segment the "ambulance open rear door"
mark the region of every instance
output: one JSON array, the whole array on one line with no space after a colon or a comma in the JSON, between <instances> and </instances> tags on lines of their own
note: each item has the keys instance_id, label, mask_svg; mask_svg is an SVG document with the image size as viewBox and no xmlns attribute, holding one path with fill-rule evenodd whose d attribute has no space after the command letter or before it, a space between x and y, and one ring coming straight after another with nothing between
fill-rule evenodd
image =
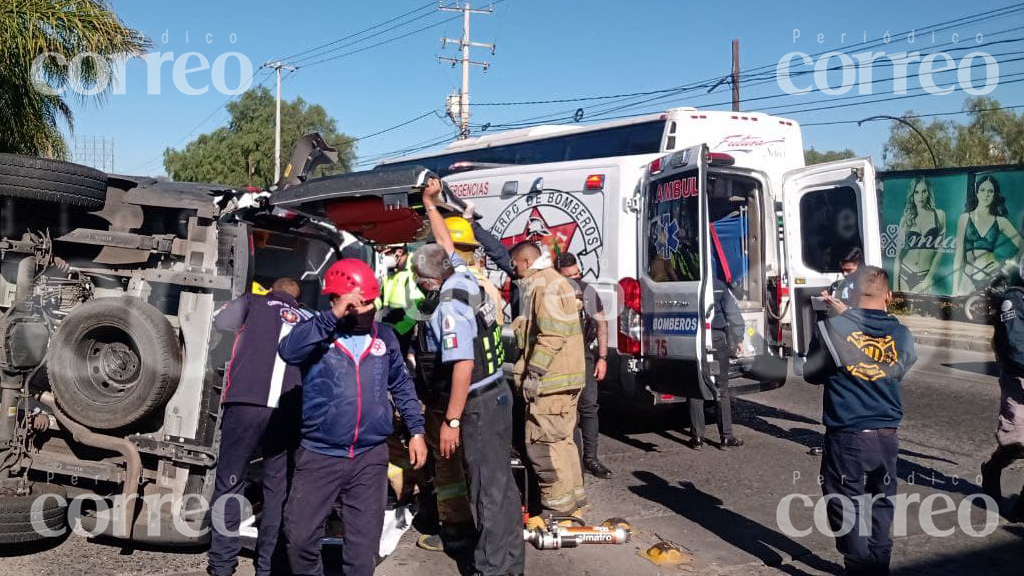
<instances>
[{"instance_id":1,"label":"ambulance open rear door","mask_svg":"<svg viewBox=\"0 0 1024 576\"><path fill-rule=\"evenodd\" d=\"M866 265L882 266L882 261L875 171L869 158L858 158L815 165L786 172L783 183L784 234L785 257L793 309L792 343L795 356L799 358L806 355L813 334L816 318L813 299L841 277L840 261L855 248L861 248ZM796 367L799 372L799 360Z\"/></svg>"}]
</instances>

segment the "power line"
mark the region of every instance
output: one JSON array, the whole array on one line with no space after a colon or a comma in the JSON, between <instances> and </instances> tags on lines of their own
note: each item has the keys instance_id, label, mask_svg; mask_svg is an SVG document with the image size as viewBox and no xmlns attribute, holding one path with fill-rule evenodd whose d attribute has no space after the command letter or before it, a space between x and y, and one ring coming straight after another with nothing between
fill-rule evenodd
<instances>
[{"instance_id":1,"label":"power line","mask_svg":"<svg viewBox=\"0 0 1024 576\"><path fill-rule=\"evenodd\" d=\"M189 131L167 148L173 148L177 146L194 134L208 122L212 118L223 111L226 105L236 98L230 96L220 104ZM146 167L163 158L163 152L157 155L145 162L137 165L124 173L127 174ZM274 73L267 69L263 74L262 80L256 84L256 88L262 87L265 83Z\"/></svg>"},{"instance_id":2,"label":"power line","mask_svg":"<svg viewBox=\"0 0 1024 576\"><path fill-rule=\"evenodd\" d=\"M600 100L619 100L619 102L608 102L612 106L619 106L600 110L593 118L597 118L616 111L640 106L648 102L672 97L681 93L709 87L711 82L717 82L720 78L716 76L703 81L686 84L670 88L631 93L517 102L501 102L481 103L476 105L496 106L532 105L539 104L577 102ZM926 37L933 32L938 32L957 26L1001 17L1024 10L1024 4L1018 3L994 9L964 16L927 26L918 37ZM556 118L572 111L550 113L521 120L516 123L491 124L491 128L536 125L527 121L532 120ZM850 46L848 50L863 50L889 43L884 36L869 42ZM775 62L752 68L742 73L740 77L755 78L760 71L776 67ZM383 157L415 151L407 148L377 155ZM897 37L900 43L904 42L907 34L917 29L900 32L889 37ZM635 99L654 95L661 95L657 97L623 105L623 100ZM432 146L445 141L441 140L425 146L417 146L417 150ZM1020 29L1020 27L993 33L992 36ZM634 113L626 116L602 118L606 120L631 117ZM819 56L834 50L824 50L811 56ZM793 75L808 73L800 70ZM787 95L772 95L772 97L783 97ZM361 163L370 162L364 159ZM766 98L761 96L758 100ZM945 43L938 46L951 44Z\"/></svg>"},{"instance_id":3,"label":"power line","mask_svg":"<svg viewBox=\"0 0 1024 576\"><path fill-rule=\"evenodd\" d=\"M427 3L400 15L372 26L323 44L318 45L303 51L282 57L281 60L293 60L299 57L345 41L388 24L425 9L434 6L434 2Z\"/></svg>"},{"instance_id":4,"label":"power line","mask_svg":"<svg viewBox=\"0 0 1024 576\"><path fill-rule=\"evenodd\" d=\"M531 120L545 119L563 121L558 123L569 123L568 121L575 121L574 116L569 114L569 111L562 111L516 122L492 124L491 128L517 128L537 125L543 122L532 122ZM676 94L666 94L666 95L603 109L599 108L588 115L588 120L600 119L611 113L634 108L655 101L663 100ZM746 102L760 101L795 96L787 93L745 98ZM732 100L707 103L689 101L693 104L708 107L729 104ZM889 60L873 61L870 68L888 67L893 63ZM996 44L1024 42L1024 38L1003 40L991 43ZM874 78L869 84L893 81L894 77ZM796 77L814 73L814 70L794 72L790 77ZM836 71L851 67L847 65L836 65L825 70L828 71ZM998 56L1017 55L1023 53L1019 51L1012 51L992 55L993 57ZM934 73L939 74L946 72L958 72L958 67ZM986 62L977 61L971 64L971 68L975 68ZM680 99L663 101L662 104L669 104L680 101ZM1001 61L1005 64L1021 60L1021 58ZM1023 27L1001 31L1000 33L1023 29ZM964 47L945 51L972 49L971 47ZM926 57L938 52L938 51L923 55ZM760 82L753 85L764 84Z\"/></svg>"},{"instance_id":5,"label":"power line","mask_svg":"<svg viewBox=\"0 0 1024 576\"><path fill-rule=\"evenodd\" d=\"M366 47L336 55L317 60L310 63L303 64L303 68L317 65L332 61L355 54L368 50L400 40L406 39L413 35L442 25L460 18L462 16L456 16L451 18L445 19L412 31L400 36L396 36L371 45Z\"/></svg>"},{"instance_id":6,"label":"power line","mask_svg":"<svg viewBox=\"0 0 1024 576\"><path fill-rule=\"evenodd\" d=\"M900 117L904 119L910 119L956 115L991 112L1003 110L1008 110L1024 108L1024 105L1011 105L979 110L964 110L924 114L906 115ZM855 124L860 122L864 119L856 120L845 120L821 122L801 123L801 127L849 124Z\"/></svg>"},{"instance_id":7,"label":"power line","mask_svg":"<svg viewBox=\"0 0 1024 576\"><path fill-rule=\"evenodd\" d=\"M477 103L476 106L510 106L578 102L597 100L639 97L657 94L674 95L684 90L690 91L711 86L722 77L716 76L701 81L663 89L621 94L575 97L556 99L513 102L491 102ZM933 32L943 31L955 26L1001 17L1024 10L1024 4L1018 3L987 11L973 14L927 26L920 36L926 36ZM757 71L777 67L777 62L754 67L741 72L741 78L748 80L754 76L763 75ZM885 41L886 35L864 43L850 46L849 50L862 50L890 43ZM906 34L919 31L914 28L888 36L901 38L900 42L905 41ZM836 50L832 48L808 56L812 58L831 52L840 52L846 54L851 52ZM1007 31L1019 30L1019 27ZM939 46L953 44L949 42Z\"/></svg>"},{"instance_id":8,"label":"power line","mask_svg":"<svg viewBox=\"0 0 1024 576\"><path fill-rule=\"evenodd\" d=\"M786 116L791 116L819 110L848 108L863 105L889 101L919 98L932 95L928 92L921 94L913 94L882 98L867 101L805 109L785 112ZM638 114L630 114L603 119L610 120L635 117ZM1006 82L1002 84L1012 84L1024 81L1024 77ZM1016 76L1024 73L1013 74Z\"/></svg>"},{"instance_id":9,"label":"power line","mask_svg":"<svg viewBox=\"0 0 1024 576\"><path fill-rule=\"evenodd\" d=\"M786 93L773 94L756 97L746 98L747 102L771 100L781 98L793 97L793 95ZM826 101L831 101L833 102L867 96L872 96L872 94L860 94L851 96L837 97L830 97L829 99L816 101L811 103ZM759 109L759 111L772 110L789 107L805 105L809 102L797 102L799 103L783 104L772 107ZM717 102L701 103L700 106L710 108L716 106L722 106L730 102L722 100ZM893 81L896 77L875 78L868 84L871 85ZM934 74L942 74L948 72L954 72L959 73L959 68L951 68ZM1017 51L998 54L998 56L1024 54L1022 51ZM1024 60L1024 57L1001 61L1005 64ZM983 60L972 64L971 69L976 68L985 63ZM672 104L679 101L677 100L662 102L662 105ZM603 113L592 115L598 119ZM918 87L911 90L923 90L923 87ZM1001 79L1014 76L1002 76ZM814 92L821 90L817 89Z\"/></svg>"},{"instance_id":10,"label":"power line","mask_svg":"<svg viewBox=\"0 0 1024 576\"><path fill-rule=\"evenodd\" d=\"M1003 17L1018 12L1024 11L1024 2L1010 5L965 16L943 22L925 26L922 31L917 28L906 30L893 34L887 34L867 42L850 46L850 50L862 50L890 44L892 38L901 38L900 43L905 42L907 36L911 33L915 33L915 38L918 37L917 32L921 32L920 36L926 36L931 33L941 32L960 26ZM758 74L770 73L777 63L769 63L747 70L748 74L757 73L758 70L767 70ZM840 52L848 55L850 52L831 48L807 55L812 59L830 52ZM953 44L951 41L943 45Z\"/></svg>"},{"instance_id":11,"label":"power line","mask_svg":"<svg viewBox=\"0 0 1024 576\"><path fill-rule=\"evenodd\" d=\"M401 149L378 153L365 157L354 164L357 166L362 166L370 164L374 164L384 159L396 156L400 156L428 149L450 141L450 134L443 134Z\"/></svg>"},{"instance_id":12,"label":"power line","mask_svg":"<svg viewBox=\"0 0 1024 576\"><path fill-rule=\"evenodd\" d=\"M852 103L835 106L823 106L787 112L786 115L793 115L822 110L851 107L890 101L909 99L932 95L929 92L922 94L917 94L896 96L883 98L861 102ZM1001 83L1003 84L1014 84L1024 81L1024 78L1016 79Z\"/></svg>"},{"instance_id":13,"label":"power line","mask_svg":"<svg viewBox=\"0 0 1024 576\"><path fill-rule=\"evenodd\" d=\"M317 59L323 59L344 49L353 46L363 43L373 38L379 37L399 28L403 27L418 21L434 16L437 13L431 12L427 12L416 17L394 25L369 35L362 38L341 44L333 48L301 58L300 61L309 61Z\"/></svg>"},{"instance_id":14,"label":"power line","mask_svg":"<svg viewBox=\"0 0 1024 576\"><path fill-rule=\"evenodd\" d=\"M434 110L430 110L419 116L395 125L370 134L358 137L351 140L352 142L356 142L364 140L389 132L413 123L417 121L432 115L439 117L439 114Z\"/></svg>"}]
</instances>

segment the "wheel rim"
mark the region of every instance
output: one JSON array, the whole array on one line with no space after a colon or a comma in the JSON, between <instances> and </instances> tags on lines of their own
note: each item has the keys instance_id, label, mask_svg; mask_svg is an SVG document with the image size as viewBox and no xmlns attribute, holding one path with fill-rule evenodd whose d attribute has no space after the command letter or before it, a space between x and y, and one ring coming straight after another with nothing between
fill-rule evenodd
<instances>
[{"instance_id":1,"label":"wheel rim","mask_svg":"<svg viewBox=\"0 0 1024 576\"><path fill-rule=\"evenodd\" d=\"M138 383L141 375L142 361L133 338L125 331L115 327L106 326L91 330L85 334L76 347L75 358L80 361L81 369L77 370L75 381L77 389L90 401L100 404L113 404L125 400Z\"/></svg>"}]
</instances>

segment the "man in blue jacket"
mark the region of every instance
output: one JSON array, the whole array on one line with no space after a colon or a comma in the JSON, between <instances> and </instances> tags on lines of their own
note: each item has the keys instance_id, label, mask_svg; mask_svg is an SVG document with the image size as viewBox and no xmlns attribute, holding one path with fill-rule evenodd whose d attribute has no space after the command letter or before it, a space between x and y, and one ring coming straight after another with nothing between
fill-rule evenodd
<instances>
[{"instance_id":1,"label":"man in blue jacket","mask_svg":"<svg viewBox=\"0 0 1024 576\"><path fill-rule=\"evenodd\" d=\"M287 365L277 354L278 342L308 314L299 307L300 286L291 277L276 280L267 295L245 294L221 307L214 315L214 325L218 330L235 332L236 336L226 374L222 401L221 438L213 497L214 526L224 528L212 532L207 571L212 576L229 576L234 573L241 544L238 534L241 512L240 502L235 497L243 493L250 462L257 450L262 456L263 513L260 520L255 563L256 576L268 576L272 570L271 563L277 542L288 485L288 460L297 440L301 375L298 368Z\"/></svg>"},{"instance_id":2,"label":"man in blue jacket","mask_svg":"<svg viewBox=\"0 0 1024 576\"><path fill-rule=\"evenodd\" d=\"M392 431L393 401L412 436L409 442L409 460L416 469L425 464L427 449L423 439L424 422L412 380L407 371L397 338L391 328L374 321L374 301L379 295L379 286L371 268L358 259L341 259L325 273L323 293L330 296L332 306L295 327L279 346L279 354L286 362L300 366L303 377L301 444L295 456L295 471L285 511L284 529L292 575L323 575L319 543L324 534L324 523L337 500L341 506L344 533L343 572L347 576L370 576L374 571L383 524L387 492L388 450L385 441Z\"/></svg>"},{"instance_id":3,"label":"man in blue jacket","mask_svg":"<svg viewBox=\"0 0 1024 576\"><path fill-rule=\"evenodd\" d=\"M888 274L879 267L867 266L859 273L853 297L854 305L844 313L819 321L817 338L812 342L803 377L813 384L824 384L824 422L826 430L821 472L823 494L828 498L827 515L832 530L842 534L844 522L853 522L853 529L836 538L837 549L843 554L849 576L879 576L888 574L893 541L889 533L893 517L898 446L896 431L903 414L900 393L901 380L917 359L911 332L886 310L891 297ZM856 518L845 518L850 509Z\"/></svg>"}]
</instances>

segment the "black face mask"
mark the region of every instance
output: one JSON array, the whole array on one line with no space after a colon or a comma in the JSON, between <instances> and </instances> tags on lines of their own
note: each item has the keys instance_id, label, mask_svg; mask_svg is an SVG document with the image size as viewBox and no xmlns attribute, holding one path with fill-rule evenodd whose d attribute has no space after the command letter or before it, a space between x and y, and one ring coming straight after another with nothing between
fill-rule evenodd
<instances>
[{"instance_id":1,"label":"black face mask","mask_svg":"<svg viewBox=\"0 0 1024 576\"><path fill-rule=\"evenodd\" d=\"M429 315L435 311L440 302L440 290L431 290L423 292L424 296L423 300L417 306L421 313Z\"/></svg>"},{"instance_id":2,"label":"black face mask","mask_svg":"<svg viewBox=\"0 0 1024 576\"><path fill-rule=\"evenodd\" d=\"M435 289L429 289L423 285L425 282L423 283L417 283L417 287L420 290L424 297L422 301L418 303L417 307L420 312L427 315L432 314L438 306L440 301L440 285Z\"/></svg>"},{"instance_id":3,"label":"black face mask","mask_svg":"<svg viewBox=\"0 0 1024 576\"><path fill-rule=\"evenodd\" d=\"M376 311L372 308L366 312L355 314L346 314L339 322L338 329L342 332L348 334L362 335L371 334Z\"/></svg>"}]
</instances>

